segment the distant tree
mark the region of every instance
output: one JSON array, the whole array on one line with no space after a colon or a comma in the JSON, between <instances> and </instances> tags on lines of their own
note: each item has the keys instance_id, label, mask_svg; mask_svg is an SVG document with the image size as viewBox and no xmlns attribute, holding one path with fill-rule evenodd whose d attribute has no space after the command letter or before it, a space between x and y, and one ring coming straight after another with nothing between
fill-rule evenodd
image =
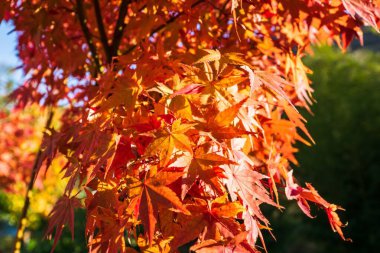
<instances>
[{"instance_id":1,"label":"distant tree","mask_svg":"<svg viewBox=\"0 0 380 253\"><path fill-rule=\"evenodd\" d=\"M9 101L8 97L7 96L14 88L14 84L15 82L13 78L12 77L12 69L4 65L0 65L0 108L4 108L7 104Z\"/></svg>"}]
</instances>

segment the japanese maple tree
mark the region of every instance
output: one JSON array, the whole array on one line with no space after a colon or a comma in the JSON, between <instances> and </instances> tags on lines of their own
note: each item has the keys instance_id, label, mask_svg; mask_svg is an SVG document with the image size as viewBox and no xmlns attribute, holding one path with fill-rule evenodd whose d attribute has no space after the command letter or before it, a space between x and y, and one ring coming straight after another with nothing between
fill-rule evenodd
<instances>
[{"instance_id":1,"label":"japanese maple tree","mask_svg":"<svg viewBox=\"0 0 380 253\"><path fill-rule=\"evenodd\" d=\"M86 235L90 252L177 252L180 246L192 242L191 250L197 252L255 252L266 250L262 232L270 232L270 223L261 210L262 204L282 209L279 194L296 201L304 213L311 217L310 202L325 211L332 229L345 240L342 230L343 225L336 212L340 207L326 201L309 183L304 187L294 179L292 166L297 165L295 143L299 141L309 145L314 142L305 126L305 121L296 108L304 107L310 110L312 90L307 74L312 72L302 62L302 57L311 52L311 45L336 42L344 51L355 36L362 40L361 26L368 24L376 29L380 19L380 0L108 0L5 0L0 2L0 20L13 21L18 38L17 50L28 79L10 94L17 110L36 104L54 111L58 106L64 110L57 130L47 123L40 151L36 157L32 175L36 175L58 155L67 158L61 172L68 181L65 192L51 212L47 234L55 233L53 250L66 224L73 231L74 209L83 206L87 209ZM20 228L15 250L19 250L22 233Z\"/></svg>"}]
</instances>

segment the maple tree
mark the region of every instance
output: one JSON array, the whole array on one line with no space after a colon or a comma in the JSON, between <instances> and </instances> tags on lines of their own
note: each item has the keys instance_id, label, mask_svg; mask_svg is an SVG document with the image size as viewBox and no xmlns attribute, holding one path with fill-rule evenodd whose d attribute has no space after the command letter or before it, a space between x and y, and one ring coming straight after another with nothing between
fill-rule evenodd
<instances>
[{"instance_id":1,"label":"maple tree","mask_svg":"<svg viewBox=\"0 0 380 253\"><path fill-rule=\"evenodd\" d=\"M342 230L343 225L336 211L342 208L324 200L309 183L303 188L293 177L292 164L297 166L295 142L299 141L309 145L314 142L297 107L310 109L312 89L307 74L311 72L302 62L302 57L311 52L310 45L336 42L344 51L355 36L362 40L361 26L366 23L377 29L380 16L380 1L358 0L215 0L119 1L81 0L14 1L8 0L0 2L0 20L13 21L18 37L18 51L24 73L28 74L26 81L10 94L17 110L36 104L50 109L63 108L60 128L53 128L48 120L40 150L35 160L30 187L42 166L48 167L58 154L67 158L61 172L68 181L64 194L53 208L47 234L55 233L53 250L66 224L73 232L74 209L83 206L87 209L86 233L90 252L175 252L184 244L194 242L190 249L196 252L254 252L266 250L262 231L271 233L269 220L263 215L260 206L266 204L281 209L279 194L296 201L303 212L311 218L310 202L325 210L332 229L345 240ZM16 244L15 252L19 250L20 243ZM22 238L22 229L17 238Z\"/></svg>"}]
</instances>

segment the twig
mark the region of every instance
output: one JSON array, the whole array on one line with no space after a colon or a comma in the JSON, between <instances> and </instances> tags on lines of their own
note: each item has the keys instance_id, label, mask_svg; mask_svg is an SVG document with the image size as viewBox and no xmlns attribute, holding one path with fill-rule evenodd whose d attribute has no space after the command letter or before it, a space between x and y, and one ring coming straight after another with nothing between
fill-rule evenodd
<instances>
[{"instance_id":1,"label":"twig","mask_svg":"<svg viewBox=\"0 0 380 253\"><path fill-rule=\"evenodd\" d=\"M108 44L108 39L105 30L101 13L101 9L100 7L99 0L93 0L93 1L95 12L96 19L100 36L100 39L104 49L106 57L107 63L111 63L112 58L111 53L111 49L109 45Z\"/></svg>"},{"instance_id":2,"label":"twig","mask_svg":"<svg viewBox=\"0 0 380 253\"><path fill-rule=\"evenodd\" d=\"M83 1L81 0L76 0L77 5L76 6L76 13L78 18L84 35L86 39L88 45L95 64L96 66L96 70L97 72L101 72L101 66L99 61L99 57L98 57L96 48L92 39L90 31L86 24L87 21L85 15L83 5ZM94 77L97 75L95 72Z\"/></svg>"},{"instance_id":3,"label":"twig","mask_svg":"<svg viewBox=\"0 0 380 253\"><path fill-rule=\"evenodd\" d=\"M21 247L27 220L27 214L30 204L30 200L31 192L34 186L34 183L38 174L42 160L41 162L42 150L42 143L41 143L37 154L32 168L32 172L29 183L28 184L26 193L24 201L24 205L20 216L13 249L13 253L20 253L21 251ZM48 116L45 126L44 131L45 131L50 128L51 123L54 115L54 111L51 109Z\"/></svg>"},{"instance_id":4,"label":"twig","mask_svg":"<svg viewBox=\"0 0 380 253\"><path fill-rule=\"evenodd\" d=\"M222 15L224 15L228 16L225 11L228 3L229 3L229 0L226 0L223 5L219 10L219 14L217 18L218 23L220 23Z\"/></svg>"},{"instance_id":5,"label":"twig","mask_svg":"<svg viewBox=\"0 0 380 253\"><path fill-rule=\"evenodd\" d=\"M123 0L119 8L119 14L115 28L113 39L111 47L111 57L117 56L117 54L123 35L125 27L126 26L124 22L127 12L128 5L133 1L131 0Z\"/></svg>"}]
</instances>

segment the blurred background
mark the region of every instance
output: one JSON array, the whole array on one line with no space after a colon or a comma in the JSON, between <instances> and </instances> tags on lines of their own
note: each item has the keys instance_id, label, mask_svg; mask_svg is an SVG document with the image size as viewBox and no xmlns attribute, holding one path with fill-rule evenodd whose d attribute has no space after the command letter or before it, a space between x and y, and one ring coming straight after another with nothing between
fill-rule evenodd
<instances>
[{"instance_id":1,"label":"blurred background","mask_svg":"<svg viewBox=\"0 0 380 253\"><path fill-rule=\"evenodd\" d=\"M270 221L277 241L266 234L267 247L270 253L307 253L376 252L377 243L380 239L380 156L380 51L380 37L368 30L364 36L366 44L364 48L358 47L358 43L354 43L349 52L343 54L336 48L323 47L315 48L315 54L305 60L305 64L315 72L311 77L315 91L313 96L317 102L312 107L313 115L305 111L301 112L308 121L307 127L317 144L311 147L300 145L297 157L301 166L294 168L296 177L302 182L311 182L324 198L345 208L346 212L340 212L342 220L349 223L344 231L346 236L353 239L353 243L344 242L331 230L326 216L322 210L314 209L315 219L310 219L301 212L295 202L289 202L283 199L281 203L287 208L282 212L268 208L264 210ZM26 233L27 241L22 252L49 252L53 242L42 239L47 225L46 216L54 201L54 197L59 195L63 189L57 184L58 172L52 166L53 181L42 182L33 192L32 206L29 212L29 224ZM22 79L22 75L12 69L19 64L15 55L15 34L6 34L13 29L11 25L2 23L0 27L1 48L0 53L0 107L6 111L4 95L18 82ZM0 191L0 252L10 252L23 199L22 190L23 185L11 194ZM85 212L79 210L76 215L75 238L72 242L70 233L65 232L55 252L86 252L84 233ZM37 121L35 128L38 129L38 114L31 109L32 120ZM6 172L4 168L0 168L0 184L6 184L1 179L1 174ZM13 137L20 138L20 132L15 132ZM11 156L17 156L16 150ZM12 134L7 134L11 138Z\"/></svg>"},{"instance_id":2,"label":"blurred background","mask_svg":"<svg viewBox=\"0 0 380 253\"><path fill-rule=\"evenodd\" d=\"M378 252L378 243L380 239L380 129L380 52L368 50L380 46L379 37L376 43L367 48L360 49L343 54L337 49L325 47L315 49L315 55L307 58L305 64L313 70L314 97L317 102L312 106L313 116L304 111L303 114L308 121L307 126L316 143L313 147L298 145L299 151L297 156L300 166L294 169L295 176L302 182L310 182L327 201L334 203L343 207L347 211L339 213L343 222L348 222L348 226L344 230L345 235L353 240L353 243L343 242L336 233L331 232L327 218L323 211L314 209L315 219L310 219L302 214L296 203L282 202L286 208L284 212L270 211L270 221L278 242L271 241L268 246L269 252L274 253L319 253Z\"/></svg>"}]
</instances>

